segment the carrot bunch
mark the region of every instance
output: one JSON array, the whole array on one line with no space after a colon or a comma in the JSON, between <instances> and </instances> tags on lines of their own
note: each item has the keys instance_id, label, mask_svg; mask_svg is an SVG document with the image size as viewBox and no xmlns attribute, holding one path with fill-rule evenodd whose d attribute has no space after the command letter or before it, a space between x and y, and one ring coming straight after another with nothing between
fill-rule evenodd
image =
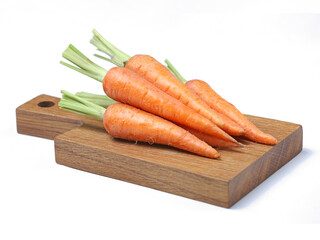
<instances>
[{"instance_id":1,"label":"carrot bunch","mask_svg":"<svg viewBox=\"0 0 320 240\"><path fill-rule=\"evenodd\" d=\"M167 69L161 64L150 56L146 55L136 55L131 57L124 53L106 40L96 31L96 30L92 30L94 35L90 42L97 47L97 49L108 55L110 59L94 54L98 57L109 61L117 65L120 62L125 67L133 70L146 77L148 81L152 82L161 89L165 91L172 96L177 98L197 111L201 114L214 122L221 128L231 135L236 136L244 136L251 140L261 143L273 145L277 143L277 140L269 134L264 133L251 122L233 105L219 95L204 81L195 79L196 80L186 81L168 60L164 60L167 65ZM192 95L189 93L193 93L193 100L198 96L198 101L190 102L186 95ZM217 117L212 119L203 108L207 109L210 108L212 114ZM183 93L176 91L176 87L182 89ZM148 67L150 67L157 70L152 71L148 71ZM195 102L200 102L199 104L195 104ZM213 119L219 119L216 121Z\"/></svg>"},{"instance_id":2,"label":"carrot bunch","mask_svg":"<svg viewBox=\"0 0 320 240\"><path fill-rule=\"evenodd\" d=\"M60 61L66 66L101 82L106 96L91 94L83 92L73 95L63 90L63 96L60 102L60 108L91 116L103 120L106 131L114 137L137 141L148 142L170 145L200 155L211 158L216 158L220 155L212 146L228 147L243 146L233 136L245 136L255 141L274 145L277 141L270 135L264 134L251 123L245 122L244 116L240 112L225 101L219 100L213 100L212 96L218 96L209 91L209 87L202 84L187 83L169 62L167 67L148 55L136 55L132 57L124 53L103 38L99 33L94 30L94 36L91 41L99 50L107 54L109 58L94 54L98 57L113 63L118 66L107 70L94 63L71 44L63 53L63 57L75 65ZM254 135L263 137L251 137Z\"/></svg>"},{"instance_id":3,"label":"carrot bunch","mask_svg":"<svg viewBox=\"0 0 320 240\"><path fill-rule=\"evenodd\" d=\"M185 80L167 59L165 61L169 70L182 82L195 94L198 96L207 104L213 109L229 118L240 125L244 129L245 133L242 135L249 139L261 143L268 144L272 145L277 143L277 141L274 137L269 134L263 132L259 129L251 122L233 105L229 102L223 98L211 88L209 84L204 81L196 79L188 81Z\"/></svg>"},{"instance_id":4,"label":"carrot bunch","mask_svg":"<svg viewBox=\"0 0 320 240\"><path fill-rule=\"evenodd\" d=\"M60 108L73 112L91 116L95 118L103 121L104 127L108 133L114 137L137 141L156 143L168 145L191 152L210 158L217 158L219 155L217 151L206 144L187 131L177 126L171 122L152 114L146 112L126 104L120 103L116 103L112 100L107 100L107 109L89 101L65 91L61 91L63 94L62 98L59 103Z\"/></svg>"},{"instance_id":5,"label":"carrot bunch","mask_svg":"<svg viewBox=\"0 0 320 240\"><path fill-rule=\"evenodd\" d=\"M188 131L194 135L208 144L215 147L232 147L243 146L240 142L236 143L228 141L226 141L218 137L204 133L198 131L192 128L181 125L178 125ZM112 101L115 102L115 101L106 95L102 95L94 94L86 92L79 92L74 95L81 97L81 98L101 106L104 107L108 107Z\"/></svg>"}]
</instances>

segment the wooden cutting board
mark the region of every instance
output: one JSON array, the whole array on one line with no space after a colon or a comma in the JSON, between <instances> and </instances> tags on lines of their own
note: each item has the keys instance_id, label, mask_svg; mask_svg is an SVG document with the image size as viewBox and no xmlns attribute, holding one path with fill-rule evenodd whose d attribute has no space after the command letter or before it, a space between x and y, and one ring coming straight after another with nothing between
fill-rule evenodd
<instances>
[{"instance_id":1,"label":"wooden cutting board","mask_svg":"<svg viewBox=\"0 0 320 240\"><path fill-rule=\"evenodd\" d=\"M302 150L302 126L297 124L247 115L250 120L264 131L273 135L280 141L276 146L270 146L256 143L243 139L238 139L246 146L242 148L222 148L218 150L221 155L220 160L213 160L170 147L155 144L137 143L112 138L104 129L102 123L94 119L59 109L58 104L59 98L41 95L16 108L16 112L18 133L46 138L54 140L56 163L89 172L137 184L197 200L224 207L230 207L294 157Z\"/></svg>"}]
</instances>

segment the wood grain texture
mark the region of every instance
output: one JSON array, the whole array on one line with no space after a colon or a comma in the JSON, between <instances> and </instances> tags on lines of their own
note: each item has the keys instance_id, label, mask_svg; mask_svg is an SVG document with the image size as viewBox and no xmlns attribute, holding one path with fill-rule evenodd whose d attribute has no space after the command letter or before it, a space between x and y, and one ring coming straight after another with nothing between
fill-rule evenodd
<instances>
[{"instance_id":1,"label":"wood grain texture","mask_svg":"<svg viewBox=\"0 0 320 240\"><path fill-rule=\"evenodd\" d=\"M170 147L154 144L137 143L115 139L105 132L101 123L90 118L61 110L57 106L58 98L42 95L17 108L17 120L18 132L48 138L54 138L55 146L56 162L63 165L101 175L137 184L216 205L224 207L230 207L281 167L299 153L302 149L302 127L296 124L275 120L251 116L246 116L264 131L273 135L280 141L277 145L271 146L255 143L242 138L238 139L246 146L242 148L222 148L218 150L221 155L220 160L213 160ZM53 101L56 105L45 108L38 106L39 101Z\"/></svg>"},{"instance_id":2,"label":"wood grain texture","mask_svg":"<svg viewBox=\"0 0 320 240\"><path fill-rule=\"evenodd\" d=\"M54 97L46 95L40 95L16 108L17 129L18 133L40 137L50 139L54 139L54 137L60 134L80 126L84 123L91 125L103 127L101 122L86 116L60 110L58 106L59 98Z\"/></svg>"}]
</instances>

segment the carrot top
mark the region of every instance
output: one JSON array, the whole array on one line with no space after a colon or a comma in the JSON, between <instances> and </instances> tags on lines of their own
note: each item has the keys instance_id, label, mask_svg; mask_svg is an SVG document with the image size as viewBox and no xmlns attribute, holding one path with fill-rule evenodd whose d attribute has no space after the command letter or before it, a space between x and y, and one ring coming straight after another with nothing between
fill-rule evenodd
<instances>
[{"instance_id":1,"label":"carrot top","mask_svg":"<svg viewBox=\"0 0 320 240\"><path fill-rule=\"evenodd\" d=\"M70 44L67 49L63 52L62 56L71 62L77 66L75 66L71 65L62 61L60 61L61 64L88 76L98 81L103 82L104 78L107 73L107 70L101 67L93 62L89 59L76 48L71 44Z\"/></svg>"},{"instance_id":2,"label":"carrot top","mask_svg":"<svg viewBox=\"0 0 320 240\"><path fill-rule=\"evenodd\" d=\"M103 117L106 110L105 108L89 101L78 96L72 94L62 89L61 93L63 94L61 99L58 104L59 105L61 109L93 117L99 120L103 120ZM115 102L108 99L105 99L106 104L106 108Z\"/></svg>"},{"instance_id":3,"label":"carrot top","mask_svg":"<svg viewBox=\"0 0 320 240\"><path fill-rule=\"evenodd\" d=\"M107 107L111 104L115 103L119 103L118 102L112 99L106 95L101 95L85 92L77 92L75 95L82 98L94 103L103 107Z\"/></svg>"},{"instance_id":4,"label":"carrot top","mask_svg":"<svg viewBox=\"0 0 320 240\"><path fill-rule=\"evenodd\" d=\"M103 59L112 63L116 65L117 66L124 67L126 62L131 58L131 57L117 48L100 35L96 30L92 30L94 35L90 41L90 43L97 47L98 50L108 55L111 58L107 58L97 54L93 55L97 57Z\"/></svg>"},{"instance_id":5,"label":"carrot top","mask_svg":"<svg viewBox=\"0 0 320 240\"><path fill-rule=\"evenodd\" d=\"M116 47L108 41L100 34L94 29L93 32L93 36L90 42L92 44L100 51L104 53L110 57L105 57L98 54L94 54L94 56L112 63L116 65L116 66L125 67L126 62L130 60L131 56L128 55ZM166 65L167 63L167 68L173 73L178 80L185 84L187 82L177 70L170 62L167 58L165 61Z\"/></svg>"}]
</instances>

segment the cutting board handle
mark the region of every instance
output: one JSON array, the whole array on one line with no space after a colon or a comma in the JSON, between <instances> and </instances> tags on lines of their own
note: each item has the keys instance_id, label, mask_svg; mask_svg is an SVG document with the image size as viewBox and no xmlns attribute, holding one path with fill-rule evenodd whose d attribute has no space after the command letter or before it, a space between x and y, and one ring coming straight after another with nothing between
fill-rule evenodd
<instances>
[{"instance_id":1,"label":"cutting board handle","mask_svg":"<svg viewBox=\"0 0 320 240\"><path fill-rule=\"evenodd\" d=\"M58 135L66 132L76 127L78 127L84 124L92 124L96 125L103 127L101 123L94 119L89 118L89 117L65 111L59 108L58 103L60 99L58 98L43 94L42 94L23 104L16 109L17 131L18 133L50 139L54 139Z\"/></svg>"}]
</instances>

